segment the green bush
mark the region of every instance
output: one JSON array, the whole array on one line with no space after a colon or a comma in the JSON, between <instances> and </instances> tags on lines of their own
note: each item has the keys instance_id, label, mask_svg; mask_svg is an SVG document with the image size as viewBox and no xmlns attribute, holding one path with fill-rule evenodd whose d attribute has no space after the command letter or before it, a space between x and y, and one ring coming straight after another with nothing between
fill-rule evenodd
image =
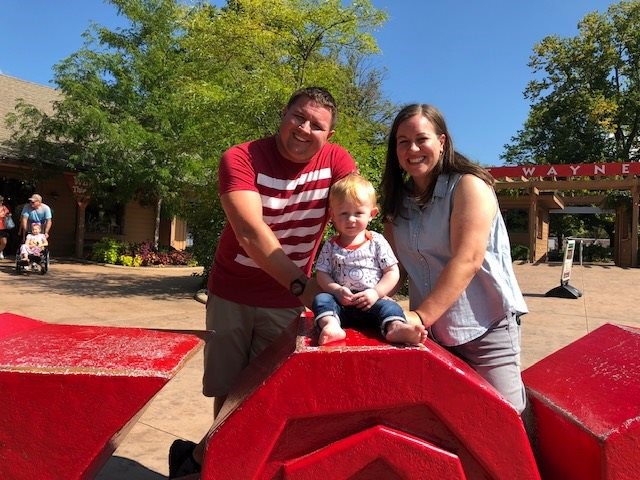
<instances>
[{"instance_id":1,"label":"green bush","mask_svg":"<svg viewBox=\"0 0 640 480\"><path fill-rule=\"evenodd\" d=\"M93 245L92 251L90 259L102 263L115 264L119 257L123 248L123 243L115 239L107 237L104 237Z\"/></svg>"},{"instance_id":2,"label":"green bush","mask_svg":"<svg viewBox=\"0 0 640 480\"><path fill-rule=\"evenodd\" d=\"M595 244L591 244L593 245L583 246L583 261L596 262L607 262L612 261L613 256L610 248Z\"/></svg>"},{"instance_id":3,"label":"green bush","mask_svg":"<svg viewBox=\"0 0 640 480\"><path fill-rule=\"evenodd\" d=\"M132 267L160 265L198 266L198 264L191 251L179 251L170 247L161 247L158 249L154 248L149 242L144 242L137 244L131 244L106 237L96 243L93 247L90 259L101 263L116 264Z\"/></svg>"},{"instance_id":4,"label":"green bush","mask_svg":"<svg viewBox=\"0 0 640 480\"><path fill-rule=\"evenodd\" d=\"M131 255L120 255L118 263L124 266L133 267L138 267L142 265L142 257L138 255L133 256Z\"/></svg>"},{"instance_id":5,"label":"green bush","mask_svg":"<svg viewBox=\"0 0 640 480\"><path fill-rule=\"evenodd\" d=\"M547 255L547 261L553 262L562 261L563 261L563 251L561 250L556 249L554 250L550 250Z\"/></svg>"},{"instance_id":6,"label":"green bush","mask_svg":"<svg viewBox=\"0 0 640 480\"><path fill-rule=\"evenodd\" d=\"M511 254L512 260L529 261L529 247L522 245L513 245L511 248Z\"/></svg>"}]
</instances>

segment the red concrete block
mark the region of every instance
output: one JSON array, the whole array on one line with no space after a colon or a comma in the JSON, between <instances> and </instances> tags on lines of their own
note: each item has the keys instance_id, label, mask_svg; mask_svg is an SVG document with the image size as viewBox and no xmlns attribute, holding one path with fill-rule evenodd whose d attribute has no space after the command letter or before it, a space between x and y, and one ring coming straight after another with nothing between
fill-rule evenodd
<instances>
[{"instance_id":1,"label":"red concrete block","mask_svg":"<svg viewBox=\"0 0 640 480\"><path fill-rule=\"evenodd\" d=\"M196 336L131 328L116 328L85 326L55 325L3 312L0 319L0 478L18 480L64 479L68 480L93 478L113 452L151 399L177 372L188 358L203 343Z\"/></svg>"},{"instance_id":2,"label":"red concrete block","mask_svg":"<svg viewBox=\"0 0 640 480\"><path fill-rule=\"evenodd\" d=\"M543 478L570 480L637 480L640 474L640 330L611 324L607 324L538 362L522 372L533 411L536 453Z\"/></svg>"},{"instance_id":3,"label":"red concrete block","mask_svg":"<svg viewBox=\"0 0 640 480\"><path fill-rule=\"evenodd\" d=\"M347 329L347 339L340 344L318 347L310 318L301 318L299 325L295 325L244 372L239 385L231 393L219 418L212 429L207 446L202 479L373 479L538 479L539 475L522 422L516 411L468 366L432 342L420 347L397 347L384 342L377 331L363 332Z\"/></svg>"}]
</instances>

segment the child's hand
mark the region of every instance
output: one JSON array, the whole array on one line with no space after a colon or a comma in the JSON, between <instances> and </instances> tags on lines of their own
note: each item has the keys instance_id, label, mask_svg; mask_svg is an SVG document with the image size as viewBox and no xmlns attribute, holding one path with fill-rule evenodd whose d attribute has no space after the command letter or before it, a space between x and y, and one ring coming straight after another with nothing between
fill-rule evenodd
<instances>
[{"instance_id":1,"label":"child's hand","mask_svg":"<svg viewBox=\"0 0 640 480\"><path fill-rule=\"evenodd\" d=\"M344 306L351 306L353 303L353 294L349 288L342 285L334 294L340 304Z\"/></svg>"},{"instance_id":2,"label":"child's hand","mask_svg":"<svg viewBox=\"0 0 640 480\"><path fill-rule=\"evenodd\" d=\"M353 305L362 310L366 311L370 309L380 297L377 291L373 288L369 288L355 295L354 294Z\"/></svg>"}]
</instances>

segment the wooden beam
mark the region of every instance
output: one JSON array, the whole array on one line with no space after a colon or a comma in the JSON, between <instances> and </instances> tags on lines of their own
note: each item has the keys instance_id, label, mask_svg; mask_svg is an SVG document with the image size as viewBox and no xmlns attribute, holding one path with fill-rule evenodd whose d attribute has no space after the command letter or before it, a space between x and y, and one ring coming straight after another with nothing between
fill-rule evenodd
<instances>
[{"instance_id":1,"label":"wooden beam","mask_svg":"<svg viewBox=\"0 0 640 480\"><path fill-rule=\"evenodd\" d=\"M529 234L529 246L530 250L529 255L529 261L533 264L536 260L536 252L537 230L537 206L539 194L539 190L534 186L530 187L529 204L529 220L528 224Z\"/></svg>"},{"instance_id":2,"label":"wooden beam","mask_svg":"<svg viewBox=\"0 0 640 480\"><path fill-rule=\"evenodd\" d=\"M594 180L590 179L580 180L538 180L505 182L497 182L494 186L495 190L516 189L529 189L532 185L543 191L550 191L557 190L561 191L572 190L581 190L585 189L592 190L610 190L612 189L629 190L640 183L637 178L626 178L624 179L608 179Z\"/></svg>"}]
</instances>

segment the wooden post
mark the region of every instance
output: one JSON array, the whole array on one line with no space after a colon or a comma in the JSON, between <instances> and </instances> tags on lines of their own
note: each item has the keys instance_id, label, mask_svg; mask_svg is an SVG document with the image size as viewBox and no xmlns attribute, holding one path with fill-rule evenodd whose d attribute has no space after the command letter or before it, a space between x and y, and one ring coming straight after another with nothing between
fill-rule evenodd
<instances>
[{"instance_id":1,"label":"wooden post","mask_svg":"<svg viewBox=\"0 0 640 480\"><path fill-rule=\"evenodd\" d=\"M631 219L631 267L638 267L638 225L640 194L640 190L637 178L634 185L631 189L632 198Z\"/></svg>"},{"instance_id":2,"label":"wooden post","mask_svg":"<svg viewBox=\"0 0 640 480\"><path fill-rule=\"evenodd\" d=\"M537 217L537 206L539 195L539 190L534 186L530 186L530 199L528 217L529 248L529 259L530 263L534 263L536 260L535 256L536 252L537 224L538 226Z\"/></svg>"},{"instance_id":3,"label":"wooden post","mask_svg":"<svg viewBox=\"0 0 640 480\"><path fill-rule=\"evenodd\" d=\"M87 203L85 202L77 202L76 217L76 225L75 248L75 256L78 258L83 258L84 252L85 219L85 215Z\"/></svg>"}]
</instances>

